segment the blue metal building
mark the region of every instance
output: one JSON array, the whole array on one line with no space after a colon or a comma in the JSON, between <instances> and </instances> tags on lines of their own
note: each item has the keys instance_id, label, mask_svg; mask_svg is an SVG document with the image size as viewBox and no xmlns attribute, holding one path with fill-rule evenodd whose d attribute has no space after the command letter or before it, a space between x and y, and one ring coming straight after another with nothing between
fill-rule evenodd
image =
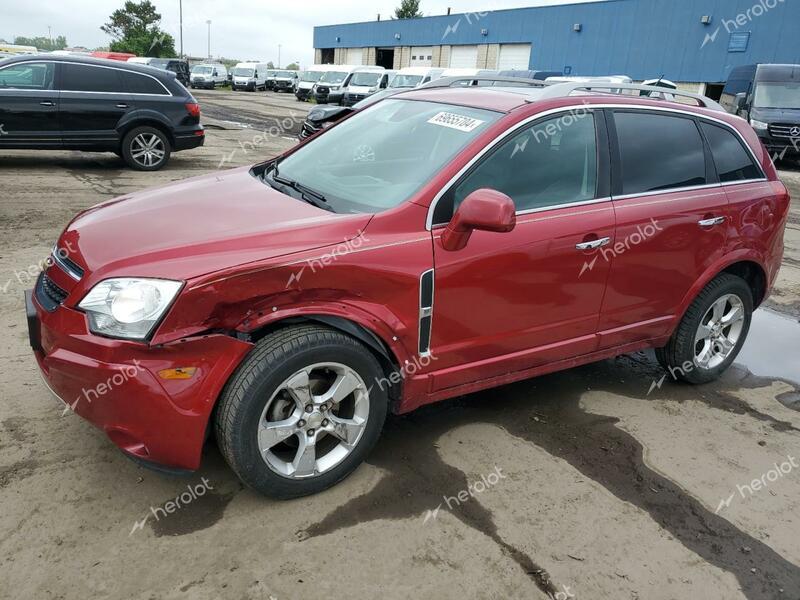
<instances>
[{"instance_id":1,"label":"blue metal building","mask_svg":"<svg viewBox=\"0 0 800 600\"><path fill-rule=\"evenodd\" d=\"M512 68L560 71L574 75L598 75L623 74L638 80L662 76L677 82L707 84L724 82L732 67L758 62L775 63L800 63L800 0L608 0L596 2L436 16L405 20L388 20L314 27L315 62L342 64L380 64L387 67L424 66L487 68Z\"/></svg>"}]
</instances>

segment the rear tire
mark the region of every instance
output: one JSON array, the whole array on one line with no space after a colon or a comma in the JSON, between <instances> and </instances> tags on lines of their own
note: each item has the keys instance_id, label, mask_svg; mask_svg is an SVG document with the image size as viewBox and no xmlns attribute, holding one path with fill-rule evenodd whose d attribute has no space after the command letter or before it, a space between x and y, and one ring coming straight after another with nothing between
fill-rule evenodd
<instances>
[{"instance_id":1,"label":"rear tire","mask_svg":"<svg viewBox=\"0 0 800 600\"><path fill-rule=\"evenodd\" d=\"M662 367L668 371L673 378L692 384L708 383L717 379L733 362L741 349L749 331L753 309L753 296L749 285L740 277L724 272L710 282L692 302L666 346L656 349L656 356Z\"/></svg>"},{"instance_id":2,"label":"rear tire","mask_svg":"<svg viewBox=\"0 0 800 600\"><path fill-rule=\"evenodd\" d=\"M215 418L215 432L220 449L227 462L243 482L258 492L274 498L285 499L314 494L334 485L353 472L373 448L379 437L387 414L388 397L382 386L376 385L384 374L374 356L358 341L336 330L316 325L300 325L277 331L260 340L225 386Z\"/></svg>"},{"instance_id":3,"label":"rear tire","mask_svg":"<svg viewBox=\"0 0 800 600\"><path fill-rule=\"evenodd\" d=\"M122 142L121 149L124 160L132 169L143 171L155 171L160 169L168 163L171 153L171 146L168 137L160 130L150 126L142 126L133 129L127 133Z\"/></svg>"}]
</instances>

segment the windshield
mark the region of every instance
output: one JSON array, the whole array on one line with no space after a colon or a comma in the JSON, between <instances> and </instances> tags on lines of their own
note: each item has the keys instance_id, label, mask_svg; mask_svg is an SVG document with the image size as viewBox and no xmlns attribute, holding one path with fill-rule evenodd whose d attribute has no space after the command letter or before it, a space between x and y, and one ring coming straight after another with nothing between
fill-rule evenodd
<instances>
[{"instance_id":1,"label":"windshield","mask_svg":"<svg viewBox=\"0 0 800 600\"><path fill-rule=\"evenodd\" d=\"M296 182L319 193L327 199L329 207L340 213L376 213L396 206L405 201L427 182L463 148L502 115L497 112L430 102L388 99L356 114L302 147L279 163L279 176Z\"/></svg>"},{"instance_id":2,"label":"windshield","mask_svg":"<svg viewBox=\"0 0 800 600\"><path fill-rule=\"evenodd\" d=\"M275 73L275 77L278 78L283 78L290 79L294 77L294 73L290 71L276 71Z\"/></svg>"},{"instance_id":3,"label":"windshield","mask_svg":"<svg viewBox=\"0 0 800 600\"><path fill-rule=\"evenodd\" d=\"M301 77L301 81L308 82L317 82L320 78L323 72L313 71L305 71Z\"/></svg>"},{"instance_id":4,"label":"windshield","mask_svg":"<svg viewBox=\"0 0 800 600\"><path fill-rule=\"evenodd\" d=\"M359 86L372 87L377 85L383 75L379 73L359 72L354 74L349 83L352 86Z\"/></svg>"},{"instance_id":5,"label":"windshield","mask_svg":"<svg viewBox=\"0 0 800 600\"><path fill-rule=\"evenodd\" d=\"M153 67L161 69L166 69L167 66L169 62L170 61L166 60L152 59L148 64Z\"/></svg>"},{"instance_id":6,"label":"windshield","mask_svg":"<svg viewBox=\"0 0 800 600\"><path fill-rule=\"evenodd\" d=\"M234 76L243 77L253 77L254 73L254 69L250 68L234 68L233 73Z\"/></svg>"},{"instance_id":7,"label":"windshield","mask_svg":"<svg viewBox=\"0 0 800 600\"><path fill-rule=\"evenodd\" d=\"M277 76L277 72L274 70L267 70L266 73L265 77L268 78L273 78Z\"/></svg>"},{"instance_id":8,"label":"windshield","mask_svg":"<svg viewBox=\"0 0 800 600\"><path fill-rule=\"evenodd\" d=\"M212 73L213 68L209 66L195 66L192 70L192 74L198 74L203 75Z\"/></svg>"},{"instance_id":9,"label":"windshield","mask_svg":"<svg viewBox=\"0 0 800 600\"><path fill-rule=\"evenodd\" d=\"M332 71L328 71L323 74L319 80L319 82L335 84L339 84L347 77L348 73L346 72Z\"/></svg>"},{"instance_id":10,"label":"windshield","mask_svg":"<svg viewBox=\"0 0 800 600\"><path fill-rule=\"evenodd\" d=\"M754 107L759 108L800 109L800 83L767 83L759 82L756 86L754 101Z\"/></svg>"},{"instance_id":11,"label":"windshield","mask_svg":"<svg viewBox=\"0 0 800 600\"><path fill-rule=\"evenodd\" d=\"M389 86L391 88L413 88L420 84L423 78L421 75L405 75L397 74L392 80Z\"/></svg>"}]
</instances>

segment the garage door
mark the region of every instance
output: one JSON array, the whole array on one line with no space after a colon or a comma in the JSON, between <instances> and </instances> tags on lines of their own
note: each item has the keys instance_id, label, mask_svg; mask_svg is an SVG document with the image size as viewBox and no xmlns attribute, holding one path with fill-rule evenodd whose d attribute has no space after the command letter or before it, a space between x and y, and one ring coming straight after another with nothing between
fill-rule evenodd
<instances>
[{"instance_id":1,"label":"garage door","mask_svg":"<svg viewBox=\"0 0 800 600\"><path fill-rule=\"evenodd\" d=\"M410 67L428 67L432 66L432 54L433 50L432 47L412 47L411 50Z\"/></svg>"},{"instance_id":2,"label":"garage door","mask_svg":"<svg viewBox=\"0 0 800 600\"><path fill-rule=\"evenodd\" d=\"M346 53L346 57L345 64L352 65L362 65L363 57L363 48L349 48Z\"/></svg>"},{"instance_id":3,"label":"garage door","mask_svg":"<svg viewBox=\"0 0 800 600\"><path fill-rule=\"evenodd\" d=\"M505 44L500 46L499 61L499 70L513 70L511 69L526 70L529 68L529 63L531 51L531 44Z\"/></svg>"},{"instance_id":4,"label":"garage door","mask_svg":"<svg viewBox=\"0 0 800 600\"><path fill-rule=\"evenodd\" d=\"M477 61L478 47L474 44L469 46L452 46L451 49L450 61L449 68L469 68L473 69L477 67Z\"/></svg>"}]
</instances>

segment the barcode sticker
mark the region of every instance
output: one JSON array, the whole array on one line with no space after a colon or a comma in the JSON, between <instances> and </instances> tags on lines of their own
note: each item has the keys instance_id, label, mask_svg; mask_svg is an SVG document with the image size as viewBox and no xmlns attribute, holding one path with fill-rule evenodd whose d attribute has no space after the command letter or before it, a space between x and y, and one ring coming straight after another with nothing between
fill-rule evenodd
<instances>
[{"instance_id":1,"label":"barcode sticker","mask_svg":"<svg viewBox=\"0 0 800 600\"><path fill-rule=\"evenodd\" d=\"M427 121L429 123L454 129L465 132L470 132L484 123L484 121L450 112L440 112Z\"/></svg>"}]
</instances>

